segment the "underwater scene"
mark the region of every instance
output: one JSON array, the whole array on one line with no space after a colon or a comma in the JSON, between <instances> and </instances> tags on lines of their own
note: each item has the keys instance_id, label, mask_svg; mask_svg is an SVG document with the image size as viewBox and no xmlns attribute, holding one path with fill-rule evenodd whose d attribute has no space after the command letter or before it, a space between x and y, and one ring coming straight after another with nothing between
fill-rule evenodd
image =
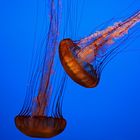
<instances>
[{"instance_id":1,"label":"underwater scene","mask_svg":"<svg viewBox=\"0 0 140 140\"><path fill-rule=\"evenodd\" d=\"M16 0L12 1L9 0L1 1L0 6L0 79L0 140L35 140L47 139L58 140L140 140L140 47L140 0L45 0L26 0L20 1Z\"/></svg>"}]
</instances>

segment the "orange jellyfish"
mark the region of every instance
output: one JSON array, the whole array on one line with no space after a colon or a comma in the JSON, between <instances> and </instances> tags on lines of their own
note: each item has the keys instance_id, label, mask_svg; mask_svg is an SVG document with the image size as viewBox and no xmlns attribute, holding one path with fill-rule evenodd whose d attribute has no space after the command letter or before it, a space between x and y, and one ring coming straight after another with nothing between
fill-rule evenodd
<instances>
[{"instance_id":1,"label":"orange jellyfish","mask_svg":"<svg viewBox=\"0 0 140 140\"><path fill-rule=\"evenodd\" d=\"M57 45L58 47L59 28L60 20L59 21L60 10L58 10L60 3L60 1L55 2L54 0L50 0L47 4L50 4L51 9L50 14L49 16L50 20L49 28L47 36L43 42L43 44L40 51L43 50L43 54L41 53L35 55L34 65L33 69L29 83L29 85L27 88L27 92L25 100L23 107L21 111L15 118L15 124L18 129L23 133L28 136L32 137L47 138L53 137L59 134L65 129L66 125L66 121L63 117L62 112L62 107L63 97L66 79L66 75L62 75L61 73L56 71L56 68L58 71L58 67L56 67L55 62L55 52ZM59 78L58 76L59 73Z\"/></svg>"},{"instance_id":2,"label":"orange jellyfish","mask_svg":"<svg viewBox=\"0 0 140 140\"><path fill-rule=\"evenodd\" d=\"M99 31L96 32L78 41L73 41L72 39L68 38L61 41L59 47L59 56L63 67L66 72L71 78L71 79L82 86L89 88L95 87L98 85L100 78L101 72L106 64L110 61L110 59L118 53L119 48L119 44L124 42L127 38L124 37L128 32L136 23L140 22L140 11L137 11L137 12L125 20L123 21L117 22L112 26L110 26L103 30ZM129 35L130 39L131 35ZM117 41L120 43L116 43ZM117 44L116 46L115 43Z\"/></svg>"}]
</instances>

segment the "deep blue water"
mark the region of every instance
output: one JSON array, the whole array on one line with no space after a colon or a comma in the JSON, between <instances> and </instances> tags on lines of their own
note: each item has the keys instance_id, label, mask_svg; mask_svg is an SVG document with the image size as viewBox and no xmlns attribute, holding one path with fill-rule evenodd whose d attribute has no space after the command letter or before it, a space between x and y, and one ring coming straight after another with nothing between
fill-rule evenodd
<instances>
[{"instance_id":1,"label":"deep blue water","mask_svg":"<svg viewBox=\"0 0 140 140\"><path fill-rule=\"evenodd\" d=\"M136 37L136 39L129 45L128 49L121 53L108 64L103 71L99 85L93 89L87 89L80 86L75 83L70 79L68 80L67 89L64 100L63 109L63 115L67 121L67 126L64 132L58 136L53 138L55 140L98 140L140 140L140 62L140 38ZM36 1L32 0L4 0L0 2L0 77L0 140L27 140L34 139L24 135L16 129L14 122L14 117L19 113L24 101L27 82L30 65L34 34L35 24L35 19ZM77 6L78 16L80 15L80 9L82 9L82 16L77 20L81 22L77 28L76 39L79 39L91 33L96 26L106 21L114 16L120 17L121 19L125 18L139 8L140 10L140 1L130 5L133 0L87 0L85 5L81 8L80 0ZM136 29L140 31L140 27ZM123 47L122 43L121 47Z\"/></svg>"}]
</instances>

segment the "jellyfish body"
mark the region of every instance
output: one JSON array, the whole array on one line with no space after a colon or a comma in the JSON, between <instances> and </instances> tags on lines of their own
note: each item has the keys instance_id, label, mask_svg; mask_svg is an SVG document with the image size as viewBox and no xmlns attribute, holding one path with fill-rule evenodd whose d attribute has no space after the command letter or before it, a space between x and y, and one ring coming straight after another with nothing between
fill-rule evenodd
<instances>
[{"instance_id":1,"label":"jellyfish body","mask_svg":"<svg viewBox=\"0 0 140 140\"><path fill-rule=\"evenodd\" d=\"M72 79L76 82L81 85L89 88L92 87L96 86L98 81L97 77L96 72L91 64L86 62L82 61L76 57L74 53L80 49L71 39L65 39L61 41L59 48L59 53L61 62L65 70Z\"/></svg>"},{"instance_id":2,"label":"jellyfish body","mask_svg":"<svg viewBox=\"0 0 140 140\"><path fill-rule=\"evenodd\" d=\"M18 129L24 134L31 137L48 138L53 137L59 134L65 129L66 125L66 121L63 117L62 112L62 106L64 87L66 80L66 76L64 75L60 75L60 71L59 74L59 78L58 75L58 71L59 69L55 62L55 53L56 48L58 45L59 31L60 17L59 17L61 9L60 8L60 0L55 1L53 0L47 1L45 0L45 7L50 7L49 21L50 21L49 27L47 33L46 32L46 27L44 32L45 36L43 36L43 40L41 40L42 44L38 46L40 48L37 48L41 53L34 54L35 58L34 63L32 70L31 76L29 80L29 84L27 88L27 91L25 101L21 111L20 112L15 118L15 124ZM45 19L43 20L46 20L46 16L44 17ZM56 83L57 80L57 85Z\"/></svg>"},{"instance_id":3,"label":"jellyfish body","mask_svg":"<svg viewBox=\"0 0 140 140\"><path fill-rule=\"evenodd\" d=\"M65 80L66 79L60 79L64 81L60 84L62 84L62 86L60 86L57 92L53 95L51 90L49 94L43 93L45 94L41 93L37 96L37 98L30 101L32 103L31 107L29 104L23 107L20 113L20 114L15 117L15 124L18 129L24 134L31 137L42 138L50 138L55 136L63 132L66 126L66 120L63 118L62 113L62 100L63 88L64 84L63 83ZM34 102L31 101L35 100L34 101ZM55 97L50 97L53 96Z\"/></svg>"},{"instance_id":4,"label":"jellyfish body","mask_svg":"<svg viewBox=\"0 0 140 140\"><path fill-rule=\"evenodd\" d=\"M82 86L90 88L92 87L96 87L98 85L100 78L101 71L105 64L107 60L118 48L118 45L116 48L111 46L114 45L116 40L123 37L124 35L128 33L129 29L131 29L136 23L140 22L140 11L138 11L138 12L130 17L124 21L116 23L112 26L110 26L107 28L101 31L96 32L87 37L84 38L79 41L73 41L70 39L65 39L60 42L59 49L59 56L64 69L71 78L76 82Z\"/></svg>"},{"instance_id":5,"label":"jellyfish body","mask_svg":"<svg viewBox=\"0 0 140 140\"><path fill-rule=\"evenodd\" d=\"M33 137L48 138L53 137L61 133L65 129L66 125L66 120L63 118L58 118L42 116L33 116L35 117L27 116L17 116L15 119L16 126L20 131L28 136Z\"/></svg>"},{"instance_id":6,"label":"jellyfish body","mask_svg":"<svg viewBox=\"0 0 140 140\"><path fill-rule=\"evenodd\" d=\"M15 117L15 123L17 128L24 134L31 137L42 138L50 138L55 136L63 132L66 126L66 121L63 117L59 110L60 106L60 105L57 103L61 101L58 98L57 101L54 105L58 104L54 111L55 114L53 116L53 112L50 116L44 112L50 107L50 106L51 105L46 102L50 100L44 96L47 94L42 94L42 93L38 95L38 100L36 100L36 104L32 111L30 112L32 113L31 115L27 112L21 113Z\"/></svg>"}]
</instances>

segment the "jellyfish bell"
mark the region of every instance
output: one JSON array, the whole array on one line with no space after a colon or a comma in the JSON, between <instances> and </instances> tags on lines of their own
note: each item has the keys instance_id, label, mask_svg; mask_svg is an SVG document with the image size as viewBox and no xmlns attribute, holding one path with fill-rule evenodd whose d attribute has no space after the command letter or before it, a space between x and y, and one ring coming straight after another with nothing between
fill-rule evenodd
<instances>
[{"instance_id":1,"label":"jellyfish bell","mask_svg":"<svg viewBox=\"0 0 140 140\"><path fill-rule=\"evenodd\" d=\"M58 118L42 116L16 116L15 121L16 126L20 131L26 135L31 137L46 138L50 138L55 136L63 132L66 126L66 120L63 118Z\"/></svg>"},{"instance_id":2,"label":"jellyfish bell","mask_svg":"<svg viewBox=\"0 0 140 140\"><path fill-rule=\"evenodd\" d=\"M26 135L31 137L42 138L50 138L55 136L61 133L62 133L66 126L66 121L60 113L60 111L59 109L57 113L57 108L55 108L54 113L56 113L55 116L51 115L47 115L46 116L45 111L47 108L47 111L50 106L49 102L48 104L49 98L45 96L47 95L42 93L41 93L37 96L37 100L35 100L35 104L32 108L31 116L26 113L22 113L16 116L15 118L15 122L16 126L20 131ZM59 102L55 103L58 104L58 103ZM61 107L59 106L58 106L59 108Z\"/></svg>"},{"instance_id":3,"label":"jellyfish bell","mask_svg":"<svg viewBox=\"0 0 140 140\"><path fill-rule=\"evenodd\" d=\"M113 47L115 44L116 40L124 37L133 26L140 22L140 11L138 11L138 12L134 14L127 19L123 21L119 22L117 22L112 26L110 26L103 30L94 33L78 41L73 41L70 39L65 39L60 42L59 49L59 54L60 60L64 69L71 78L72 79L80 85L88 88L95 87L98 85L100 78L101 72L105 65L111 57L112 54L117 54L118 49L120 48L116 45L117 47ZM122 41L123 43L123 38Z\"/></svg>"},{"instance_id":4,"label":"jellyfish bell","mask_svg":"<svg viewBox=\"0 0 140 140\"><path fill-rule=\"evenodd\" d=\"M59 54L61 62L64 68L67 73L74 81L83 86L88 88L95 87L98 83L98 77L96 72L91 64L87 62L83 61L77 57L76 56L75 54L80 50L80 46L79 48L72 40L68 38L61 41L59 47Z\"/></svg>"}]
</instances>

